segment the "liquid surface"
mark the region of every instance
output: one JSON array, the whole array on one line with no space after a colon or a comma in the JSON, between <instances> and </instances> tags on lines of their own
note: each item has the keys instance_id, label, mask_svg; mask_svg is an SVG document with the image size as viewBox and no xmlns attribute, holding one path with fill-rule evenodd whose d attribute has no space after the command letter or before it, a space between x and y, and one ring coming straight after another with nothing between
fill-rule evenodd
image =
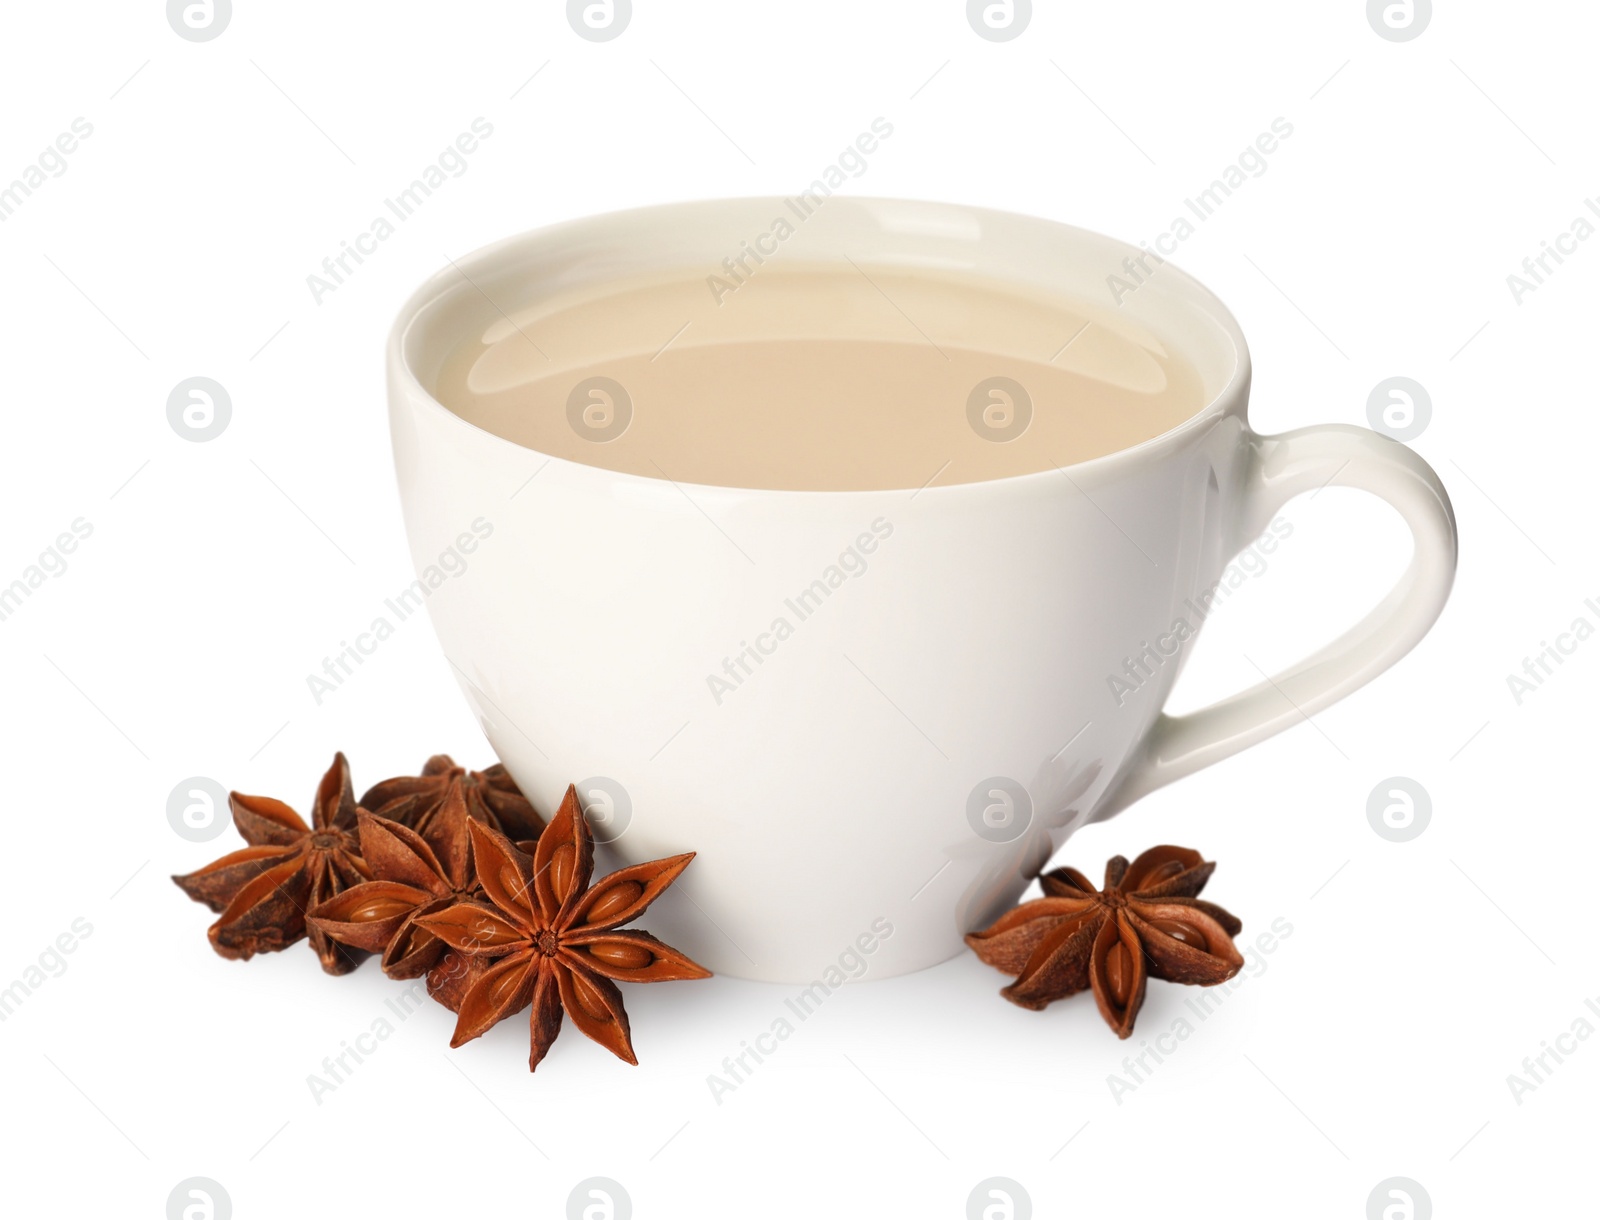
<instances>
[{"instance_id":1,"label":"liquid surface","mask_svg":"<svg viewBox=\"0 0 1600 1220\"><path fill-rule=\"evenodd\" d=\"M1175 427L1206 405L1199 378L1191 367L1116 312L1030 293L989 279L842 263L781 266L774 262L737 281L719 269L692 270L560 292L507 316L497 313L447 357L432 390L445 407L491 433L546 454L619 471L684 483L790 490L908 489L994 479L1070 465L1137 445Z\"/></svg>"}]
</instances>

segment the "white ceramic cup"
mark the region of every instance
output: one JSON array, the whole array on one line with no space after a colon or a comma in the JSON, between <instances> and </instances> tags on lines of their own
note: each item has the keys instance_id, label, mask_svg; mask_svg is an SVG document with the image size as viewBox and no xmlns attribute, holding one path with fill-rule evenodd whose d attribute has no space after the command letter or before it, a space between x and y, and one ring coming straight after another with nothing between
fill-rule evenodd
<instances>
[{"instance_id":1,"label":"white ceramic cup","mask_svg":"<svg viewBox=\"0 0 1600 1220\"><path fill-rule=\"evenodd\" d=\"M1119 307L1199 370L1208 404L1180 427L1130 449L1062 469L974 484L868 491L787 491L677 484L546 456L464 423L430 394L444 356L461 341L561 287L653 269L717 268L745 235L769 231L785 200L748 199L670 205L580 220L511 239L465 257L424 285L402 309L387 347L391 423L406 529L438 637L492 746L539 809L549 813L576 781L600 835L628 863L694 849L699 855L646 925L718 973L796 983L916 971L962 951L962 937L1010 904L1074 828L1306 719L1369 681L1415 646L1440 612L1453 579L1457 537L1448 496L1436 475L1411 449L1371 431L1340 425L1258 436L1245 421L1251 366L1239 326L1215 295L1167 265ZM1176 718L1161 711L1225 566L1297 495L1331 485L1362 488L1392 503L1414 533L1415 555L1396 587L1362 622L1304 661L1216 705ZM1107 278L1140 250L1055 222L953 205L834 197L784 243L785 258L855 259L898 268L961 269L1088 301L1107 302ZM761 635L794 597L854 553L847 580L780 642ZM760 646L760 667L719 699L708 679L750 640ZM1112 675L1137 687L1113 696Z\"/></svg>"}]
</instances>

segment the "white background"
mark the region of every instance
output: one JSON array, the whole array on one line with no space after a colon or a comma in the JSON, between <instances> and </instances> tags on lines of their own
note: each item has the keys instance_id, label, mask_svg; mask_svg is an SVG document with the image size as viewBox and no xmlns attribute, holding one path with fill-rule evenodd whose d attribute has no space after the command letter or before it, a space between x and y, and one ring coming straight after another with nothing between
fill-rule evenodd
<instances>
[{"instance_id":1,"label":"white background","mask_svg":"<svg viewBox=\"0 0 1600 1220\"><path fill-rule=\"evenodd\" d=\"M0 984L22 976L79 916L94 930L0 1025L10 1213L162 1217L177 1182L200 1174L223 1185L239 1218L457 1208L556 1217L580 1178L621 1182L637 1215L964 1215L973 1185L997 1174L1020 1183L1040 1217L1109 1212L1360 1217L1381 1179L1413 1178L1440 1216L1545 1215L1577 1192L1593 1155L1600 1038L1586 1042L1518 1105L1506 1080L1600 998L1588 891L1598 851L1592 767L1600 642L1586 642L1519 707L1505 679L1600 599L1593 531L1595 297L1600 241L1588 241L1519 305L1505 280L1600 194L1594 127L1592 5L1449 3L1414 42L1380 39L1360 3L1042 4L1016 40L981 40L953 0L648 3L615 42L580 40L557 2L238 4L226 32L201 45L178 38L155 0L7 6L0 43L0 184L18 176L80 116L94 132L0 227L6 401L0 461L0 586L20 576L76 517L94 532L0 627L8 806ZM346 979L325 978L303 948L243 965L218 960L204 942L208 916L167 881L237 844L185 842L167 825L167 794L186 776L282 797L303 811L335 748L351 755L359 790L442 749L477 767L491 760L429 629L416 618L320 707L304 680L411 580L389 459L379 353L400 299L448 257L543 223L659 200L799 190L879 115L895 126L852 192L963 201L1066 220L1135 241L1152 239L1279 115L1295 132L1176 257L1231 304L1253 344L1257 428L1365 421L1368 391L1394 374L1426 386L1434 415L1415 445L1451 488L1464 541L1458 587L1437 629L1388 676L1307 724L1081 832L1059 857L1098 877L1106 856L1177 841L1221 862L1208 894L1244 918L1245 942L1282 916L1294 933L1144 1084L1115 1100L1107 1077L1184 1014L1188 990L1155 982L1132 1042L1118 1044L1085 996L1030 1014L996 996L1005 979L968 955L917 975L845 989L718 1105L705 1080L779 1014L792 988L727 980L626 989L641 1066L618 1062L569 1027L531 1079L522 1019L449 1053L450 1013L427 1006L318 1105L305 1082L399 990L370 964ZM1395 517L1359 494L1331 491L1292 505L1293 538L1208 627L1179 693L1191 707L1256 680L1353 622L1400 571L1409 546ZM305 280L480 115L495 133L392 239L318 305ZM167 424L168 391L200 374L228 388L234 415L220 438L193 444ZM1433 821L1413 842L1389 843L1367 823L1368 792L1398 774L1431 793Z\"/></svg>"}]
</instances>

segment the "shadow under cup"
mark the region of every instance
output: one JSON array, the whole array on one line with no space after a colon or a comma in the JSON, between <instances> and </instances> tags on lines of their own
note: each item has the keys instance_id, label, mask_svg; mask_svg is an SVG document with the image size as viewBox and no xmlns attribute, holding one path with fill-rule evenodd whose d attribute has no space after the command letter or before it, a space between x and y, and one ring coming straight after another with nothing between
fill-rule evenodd
<instances>
[{"instance_id":1,"label":"shadow under cup","mask_svg":"<svg viewBox=\"0 0 1600 1220\"><path fill-rule=\"evenodd\" d=\"M1427 468L1400 446L1352 428L1261 439L1244 422L1249 357L1235 321L1209 291L1169 266L1138 272L1139 249L1051 222L951 205L839 198L734 200L663 206L573 222L505 241L461 260L423 286L400 313L388 349L391 427L406 527L419 578L404 603L426 606L452 668L494 749L543 812L574 782L616 864L694 850L698 858L644 923L718 973L797 983L889 976L940 962L1013 900L1073 828L1291 723L1251 691L1198 726L1160 715L1225 564L1313 474L1377 490L1436 545L1410 578L1405 623L1337 642L1348 673L1279 676L1316 707L1354 689L1414 643L1441 605L1442 525L1415 483Z\"/></svg>"}]
</instances>

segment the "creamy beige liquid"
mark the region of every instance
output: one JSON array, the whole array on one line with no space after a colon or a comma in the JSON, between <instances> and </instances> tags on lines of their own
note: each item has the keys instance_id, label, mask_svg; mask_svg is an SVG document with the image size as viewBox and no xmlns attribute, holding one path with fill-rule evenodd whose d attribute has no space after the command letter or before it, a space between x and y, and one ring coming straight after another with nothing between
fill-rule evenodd
<instances>
[{"instance_id":1,"label":"creamy beige liquid","mask_svg":"<svg viewBox=\"0 0 1600 1220\"><path fill-rule=\"evenodd\" d=\"M794 490L914 489L1038 472L1103 456L1153 438L1193 416L1206 404L1197 372L1117 312L1027 292L995 280L874 266L860 263L764 265L738 284L723 274L721 300L705 268L544 293L537 304L490 318L445 360L433 392L453 412L494 434L544 453L614 470L689 483Z\"/></svg>"}]
</instances>

